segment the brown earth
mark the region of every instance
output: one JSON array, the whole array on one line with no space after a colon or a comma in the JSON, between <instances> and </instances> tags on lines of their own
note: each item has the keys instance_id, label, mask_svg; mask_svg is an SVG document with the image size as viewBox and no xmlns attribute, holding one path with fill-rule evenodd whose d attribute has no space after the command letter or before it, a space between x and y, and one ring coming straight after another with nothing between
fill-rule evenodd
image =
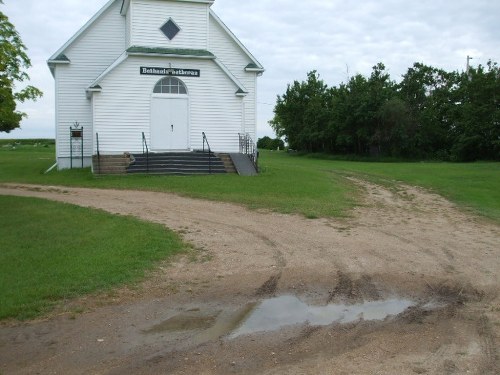
<instances>
[{"instance_id":1,"label":"brown earth","mask_svg":"<svg viewBox=\"0 0 500 375\"><path fill-rule=\"evenodd\" d=\"M27 323L5 322L0 326L0 374L395 374L499 374L500 297L499 293L500 249L500 227L495 224L462 211L441 197L411 186L402 186L396 191L357 180L365 192L365 203L354 210L352 218L311 220L297 216L249 210L236 205L191 199L163 193L17 185L0 185L0 194L38 197L101 209L117 214L131 215L172 228L195 247L190 253L162 265L139 287L121 289L107 295L91 296L67 303L46 319ZM379 321L358 321L342 325L315 326L296 324L277 331L258 333L232 338L228 335L260 300L279 295L294 295L311 305L324 306L330 303L351 304L397 297L413 299L418 304L398 316ZM424 307L430 302L434 304L432 309Z\"/></svg>"}]
</instances>

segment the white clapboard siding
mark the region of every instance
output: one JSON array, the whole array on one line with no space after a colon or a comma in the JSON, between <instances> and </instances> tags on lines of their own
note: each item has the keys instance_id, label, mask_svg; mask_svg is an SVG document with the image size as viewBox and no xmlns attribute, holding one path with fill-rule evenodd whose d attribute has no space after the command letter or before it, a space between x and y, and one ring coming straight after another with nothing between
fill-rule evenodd
<instances>
[{"instance_id":1,"label":"white clapboard siding","mask_svg":"<svg viewBox=\"0 0 500 375\"><path fill-rule=\"evenodd\" d=\"M245 67L253 61L249 57L226 31L222 28L217 20L210 14L209 21L209 49L243 84L249 93L245 98L245 121L244 132L251 134L255 139L256 125L256 73L252 72L246 72Z\"/></svg>"},{"instance_id":2,"label":"white clapboard siding","mask_svg":"<svg viewBox=\"0 0 500 375\"><path fill-rule=\"evenodd\" d=\"M213 53L223 62L226 67L230 69L235 76L245 84L252 83L252 77L255 74L245 72L245 67L253 61L248 56L238 45L230 35L222 28L217 20L210 14L209 21L209 50Z\"/></svg>"},{"instance_id":3,"label":"white clapboard siding","mask_svg":"<svg viewBox=\"0 0 500 375\"><path fill-rule=\"evenodd\" d=\"M126 15L126 48L129 48L131 45L131 27L132 13L130 9L129 10L129 11Z\"/></svg>"},{"instance_id":4,"label":"white clapboard siding","mask_svg":"<svg viewBox=\"0 0 500 375\"><path fill-rule=\"evenodd\" d=\"M130 45L135 46L141 46L171 48L200 49L207 49L208 42L207 40L208 4L200 3L165 1L132 0L129 11L132 15L131 20L131 40ZM171 18L181 30L171 41L159 29Z\"/></svg>"},{"instance_id":5,"label":"white clapboard siding","mask_svg":"<svg viewBox=\"0 0 500 375\"><path fill-rule=\"evenodd\" d=\"M243 132L251 135L254 140L256 140L256 90L252 88L244 99L245 103L245 120ZM255 78L255 73L254 76Z\"/></svg>"},{"instance_id":6,"label":"white clapboard siding","mask_svg":"<svg viewBox=\"0 0 500 375\"><path fill-rule=\"evenodd\" d=\"M93 108L94 114L94 130L99 133L100 152L107 154L119 154L125 152L142 152L142 131L146 136L148 144L151 145L150 132L150 105L154 86L162 77L158 76L140 75L140 66L168 67L170 62L174 68L189 69L198 69L202 72L200 78L186 77L179 77L187 87L189 95L189 148L194 149L201 149L203 145L201 132L205 132L214 151L238 152L238 135L242 128L242 98L235 96L237 87L217 65L211 60L162 58L131 56L106 76L101 82L102 92L94 94Z\"/></svg>"},{"instance_id":7,"label":"white clapboard siding","mask_svg":"<svg viewBox=\"0 0 500 375\"><path fill-rule=\"evenodd\" d=\"M72 63L57 65L55 69L56 99L57 158L66 158L70 156L70 144L69 129L75 122L79 122L84 128L84 154L88 156L92 155L92 140L93 136L91 102L86 95L86 88L123 52L125 45L125 19L120 14L121 1L117 0L113 5L70 45L63 52Z\"/></svg>"}]
</instances>

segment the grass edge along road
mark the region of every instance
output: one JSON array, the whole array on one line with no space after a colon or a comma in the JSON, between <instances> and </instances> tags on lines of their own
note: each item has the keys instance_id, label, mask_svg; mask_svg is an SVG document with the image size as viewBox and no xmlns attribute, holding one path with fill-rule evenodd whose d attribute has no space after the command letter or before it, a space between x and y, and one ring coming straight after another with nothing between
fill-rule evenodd
<instances>
[{"instance_id":1,"label":"grass edge along road","mask_svg":"<svg viewBox=\"0 0 500 375\"><path fill-rule=\"evenodd\" d=\"M342 176L307 167L301 168L289 163L275 164L271 153L263 153L262 163L263 173L255 177L241 177L235 174L219 175L183 176L130 175L124 176L93 176L89 168L60 171L54 170L47 174L43 174L54 162L54 147L36 147L28 145L19 145L14 149L7 147L0 147L0 183L4 182L83 187L92 188L107 188L172 192L183 196L242 204L255 209L267 209L284 213L298 213L310 218L325 216L341 217L346 216L355 204L357 188Z\"/></svg>"},{"instance_id":2,"label":"grass edge along road","mask_svg":"<svg viewBox=\"0 0 500 375\"><path fill-rule=\"evenodd\" d=\"M48 174L42 173L54 163L54 145L41 142L34 145L22 144L13 149L12 142L2 141L0 149L0 182L32 183L36 184L174 192L184 196L243 204L251 208L263 208L285 213L297 213L309 217L346 217L359 200L359 190L354 184L346 179L346 175L352 175L379 183L398 185L397 181L423 187L431 190L466 208L500 223L500 162L453 163L433 162L359 162L323 159L305 156L291 155L281 152L261 151L260 161L263 173L256 177L242 177L234 175L176 177L168 176L113 176L97 177L92 175L89 169L79 170L53 171Z\"/></svg>"},{"instance_id":3,"label":"grass edge along road","mask_svg":"<svg viewBox=\"0 0 500 375\"><path fill-rule=\"evenodd\" d=\"M167 259L171 255L184 251L187 247L176 234L159 224L154 224L130 217L109 214L102 211L40 199L0 195L0 204L2 211L0 218L1 235L0 240L0 308L0 320L11 318L23 320L43 315L65 300L97 292L110 290L114 287L125 285L134 285L145 277L147 271L153 269L158 262Z\"/></svg>"}]
</instances>

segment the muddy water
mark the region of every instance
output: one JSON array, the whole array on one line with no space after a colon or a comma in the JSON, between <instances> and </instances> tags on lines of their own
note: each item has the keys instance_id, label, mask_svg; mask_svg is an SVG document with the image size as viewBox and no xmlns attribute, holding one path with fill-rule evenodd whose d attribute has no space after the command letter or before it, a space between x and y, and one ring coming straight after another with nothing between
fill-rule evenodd
<instances>
[{"instance_id":1,"label":"muddy water","mask_svg":"<svg viewBox=\"0 0 500 375\"><path fill-rule=\"evenodd\" d=\"M267 332L274 331L287 326L306 323L315 326L322 326L334 323L343 324L361 320L382 320L390 316L394 316L403 312L410 307L417 305L413 301L402 299L391 299L379 301L364 302L364 303L352 305L336 304L330 304L323 306L312 306L303 302L295 296L286 295L266 300L257 305L251 314L242 323L236 330L231 333L230 338L234 338L242 335L260 332Z\"/></svg>"},{"instance_id":2,"label":"muddy water","mask_svg":"<svg viewBox=\"0 0 500 375\"><path fill-rule=\"evenodd\" d=\"M241 309L222 311L214 311L209 309L199 308L175 315L143 332L147 334L157 334L163 332L177 332L198 331L196 342L202 342L225 336L230 340L240 336L260 332L272 332L288 326L300 324L307 324L315 326L323 326L335 323L342 324L363 320L382 320L390 316L395 316L416 305L412 300L394 298L385 300L365 302L357 304L329 304L322 306L309 305L293 295L286 295L264 300L260 302L248 304Z\"/></svg>"}]
</instances>

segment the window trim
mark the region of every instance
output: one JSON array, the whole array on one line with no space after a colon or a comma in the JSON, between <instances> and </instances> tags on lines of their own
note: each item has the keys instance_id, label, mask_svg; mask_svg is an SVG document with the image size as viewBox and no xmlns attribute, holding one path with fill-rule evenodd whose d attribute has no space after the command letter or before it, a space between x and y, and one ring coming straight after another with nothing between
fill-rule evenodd
<instances>
[{"instance_id":1,"label":"window trim","mask_svg":"<svg viewBox=\"0 0 500 375\"><path fill-rule=\"evenodd\" d=\"M170 76L165 76L156 82L153 88L153 94L156 95L172 95L176 96L183 95L187 96L188 94L188 90L186 84L180 79L176 77ZM171 84L173 80L177 83L178 91L180 91L180 88L183 87L185 92L185 93L176 92L172 92L171 88L176 86ZM163 87L170 87L169 92L163 92ZM166 80L170 80L169 84L161 84L161 83ZM162 92L156 92L157 87L161 87L160 91Z\"/></svg>"}]
</instances>

